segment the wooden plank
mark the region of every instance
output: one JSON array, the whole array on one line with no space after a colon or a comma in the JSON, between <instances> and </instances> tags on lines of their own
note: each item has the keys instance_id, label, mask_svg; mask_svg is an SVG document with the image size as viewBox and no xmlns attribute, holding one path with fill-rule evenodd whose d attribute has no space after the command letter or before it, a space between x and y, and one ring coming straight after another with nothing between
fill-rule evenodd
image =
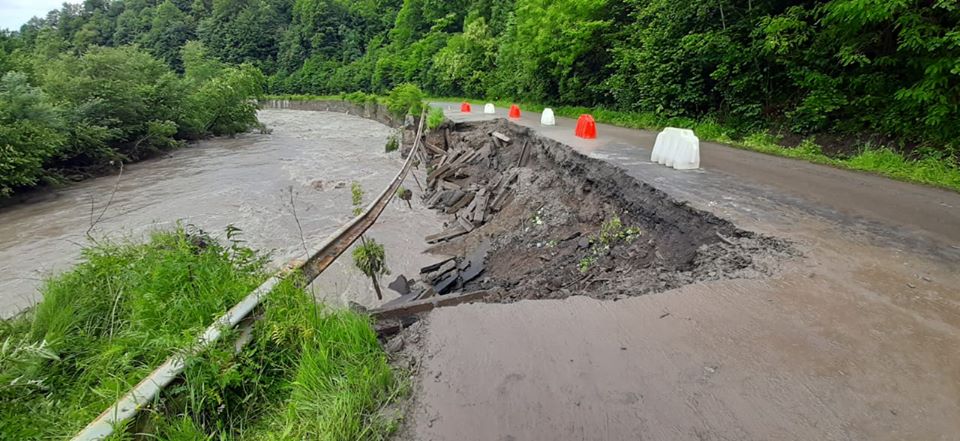
<instances>
[{"instance_id":1,"label":"wooden plank","mask_svg":"<svg viewBox=\"0 0 960 441\"><path fill-rule=\"evenodd\" d=\"M475 193L469 192L462 197L457 202L446 209L445 212L447 214L451 214L455 213L474 200Z\"/></svg>"},{"instance_id":2,"label":"wooden plank","mask_svg":"<svg viewBox=\"0 0 960 441\"><path fill-rule=\"evenodd\" d=\"M479 301L500 293L498 291L488 290L481 290L453 295L437 296L421 300L410 302L406 304L391 308L376 309L371 312L371 316L377 320L396 319L419 314L440 307L452 306L465 303Z\"/></svg>"},{"instance_id":3,"label":"wooden plank","mask_svg":"<svg viewBox=\"0 0 960 441\"><path fill-rule=\"evenodd\" d=\"M462 190L462 186L456 183L452 182L443 179L439 179L437 183L440 188L446 190Z\"/></svg>"},{"instance_id":4,"label":"wooden plank","mask_svg":"<svg viewBox=\"0 0 960 441\"><path fill-rule=\"evenodd\" d=\"M424 142L423 144L426 148L428 150L438 155L445 155L446 153L447 152L443 150L438 147L432 145L432 144Z\"/></svg>"},{"instance_id":5,"label":"wooden plank","mask_svg":"<svg viewBox=\"0 0 960 441\"><path fill-rule=\"evenodd\" d=\"M471 222L463 217L459 217L458 220L459 224L468 232L470 232L476 227Z\"/></svg>"},{"instance_id":6,"label":"wooden plank","mask_svg":"<svg viewBox=\"0 0 960 441\"><path fill-rule=\"evenodd\" d=\"M506 143L510 143L511 142L511 138L497 131L495 131L491 133L491 137L492 136Z\"/></svg>"},{"instance_id":7,"label":"wooden plank","mask_svg":"<svg viewBox=\"0 0 960 441\"><path fill-rule=\"evenodd\" d=\"M457 225L453 227L443 231L443 232L428 236L425 239L428 244L432 244L451 239L467 233L467 232L461 225Z\"/></svg>"},{"instance_id":8,"label":"wooden plank","mask_svg":"<svg viewBox=\"0 0 960 441\"><path fill-rule=\"evenodd\" d=\"M499 212L507 200L509 196L515 193L513 189L508 187L496 197L491 205L491 209Z\"/></svg>"},{"instance_id":9,"label":"wooden plank","mask_svg":"<svg viewBox=\"0 0 960 441\"><path fill-rule=\"evenodd\" d=\"M472 222L477 225L482 224L484 221L486 208L488 203L489 195L485 188L481 188L476 197L477 201L476 206L472 214Z\"/></svg>"},{"instance_id":10,"label":"wooden plank","mask_svg":"<svg viewBox=\"0 0 960 441\"><path fill-rule=\"evenodd\" d=\"M524 155L526 154L527 150L528 140L525 140L521 150L519 158L518 157L517 167L519 167L523 166L524 160Z\"/></svg>"}]
</instances>

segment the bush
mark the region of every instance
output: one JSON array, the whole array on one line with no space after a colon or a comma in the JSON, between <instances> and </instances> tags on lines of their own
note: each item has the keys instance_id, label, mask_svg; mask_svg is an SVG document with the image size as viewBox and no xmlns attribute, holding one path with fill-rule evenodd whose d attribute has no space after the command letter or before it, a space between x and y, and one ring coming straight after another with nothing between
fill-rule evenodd
<instances>
[{"instance_id":1,"label":"bush","mask_svg":"<svg viewBox=\"0 0 960 441\"><path fill-rule=\"evenodd\" d=\"M385 99L385 102L388 109L395 114L400 115L412 114L417 116L421 114L424 106L423 102L425 95L421 89L413 84L405 83L393 88Z\"/></svg>"},{"instance_id":2,"label":"bush","mask_svg":"<svg viewBox=\"0 0 960 441\"><path fill-rule=\"evenodd\" d=\"M16 72L9 72L0 79L0 196L8 195L14 188L33 185L44 174L43 165L60 151L66 140L62 119L58 111L41 90L28 84L26 75Z\"/></svg>"}]
</instances>

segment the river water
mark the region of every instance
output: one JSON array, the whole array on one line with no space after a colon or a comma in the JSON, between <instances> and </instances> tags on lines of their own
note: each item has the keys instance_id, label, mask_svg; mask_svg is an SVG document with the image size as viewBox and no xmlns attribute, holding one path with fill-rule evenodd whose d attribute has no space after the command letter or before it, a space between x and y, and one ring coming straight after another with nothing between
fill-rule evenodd
<instances>
[{"instance_id":1,"label":"river water","mask_svg":"<svg viewBox=\"0 0 960 441\"><path fill-rule=\"evenodd\" d=\"M246 134L233 138L202 141L163 157L126 166L121 177L109 176L83 181L31 202L0 209L0 315L8 317L38 301L41 279L69 268L77 259L91 224L99 217L90 235L97 238L142 240L152 230L173 228L177 222L192 224L220 237L229 223L241 228L243 237L252 248L271 252L275 268L292 259L306 257L300 234L310 250L352 217L350 182L359 182L366 192L365 205L378 195L403 165L398 153L384 153L384 145L394 129L376 122L339 113L287 110L262 110L259 117L273 132L268 134ZM425 253L424 236L442 230L442 219L421 205L417 186L409 176L404 186L414 191L413 210L396 198L366 235L385 244L388 266L393 274L416 274L419 268L440 259ZM354 268L348 251L311 285L318 299L339 307L351 300L370 307L379 304L368 279ZM384 286L396 276L386 276L383 281L385 300L398 296Z\"/></svg>"}]
</instances>

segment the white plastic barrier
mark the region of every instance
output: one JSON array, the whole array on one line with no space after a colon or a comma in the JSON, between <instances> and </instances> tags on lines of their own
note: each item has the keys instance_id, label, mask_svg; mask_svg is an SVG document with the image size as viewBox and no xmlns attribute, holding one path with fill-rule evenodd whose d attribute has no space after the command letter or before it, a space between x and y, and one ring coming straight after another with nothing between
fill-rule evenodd
<instances>
[{"instance_id":1,"label":"white plastic barrier","mask_svg":"<svg viewBox=\"0 0 960 441\"><path fill-rule=\"evenodd\" d=\"M680 170L695 169L699 168L700 157L699 152L699 140L695 135L692 130L667 127L657 137L654 147L651 154L651 162L655 162L661 164Z\"/></svg>"},{"instance_id":2,"label":"white plastic barrier","mask_svg":"<svg viewBox=\"0 0 960 441\"><path fill-rule=\"evenodd\" d=\"M555 115L551 108L545 108L542 113L541 118L541 125L551 126L556 125Z\"/></svg>"},{"instance_id":3,"label":"white plastic barrier","mask_svg":"<svg viewBox=\"0 0 960 441\"><path fill-rule=\"evenodd\" d=\"M495 112L495 108L494 104L490 103L486 103L484 107L484 113L487 114L494 114Z\"/></svg>"}]
</instances>

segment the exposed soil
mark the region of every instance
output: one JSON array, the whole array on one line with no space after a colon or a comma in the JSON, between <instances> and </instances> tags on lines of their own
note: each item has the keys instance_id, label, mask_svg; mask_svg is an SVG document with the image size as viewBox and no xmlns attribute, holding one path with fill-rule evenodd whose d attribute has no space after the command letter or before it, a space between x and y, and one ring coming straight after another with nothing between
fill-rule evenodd
<instances>
[{"instance_id":1,"label":"exposed soil","mask_svg":"<svg viewBox=\"0 0 960 441\"><path fill-rule=\"evenodd\" d=\"M448 123L427 135L427 161L432 171L425 197L426 204L450 214L447 233L456 234L459 228L472 230L434 247L434 251L461 256L456 268L421 275L441 294L448 290L497 290L503 294L492 301L509 302L524 299L562 298L578 295L608 300L660 292L699 281L769 276L775 272L783 259L798 255L794 248L784 241L741 230L727 221L673 200L666 194L632 178L608 163L586 157L561 144L503 120L478 123ZM480 274L470 271L471 263L488 248L486 266ZM496 139L490 134L495 131L510 138L510 143ZM526 143L523 166L517 167Z\"/></svg>"}]
</instances>

